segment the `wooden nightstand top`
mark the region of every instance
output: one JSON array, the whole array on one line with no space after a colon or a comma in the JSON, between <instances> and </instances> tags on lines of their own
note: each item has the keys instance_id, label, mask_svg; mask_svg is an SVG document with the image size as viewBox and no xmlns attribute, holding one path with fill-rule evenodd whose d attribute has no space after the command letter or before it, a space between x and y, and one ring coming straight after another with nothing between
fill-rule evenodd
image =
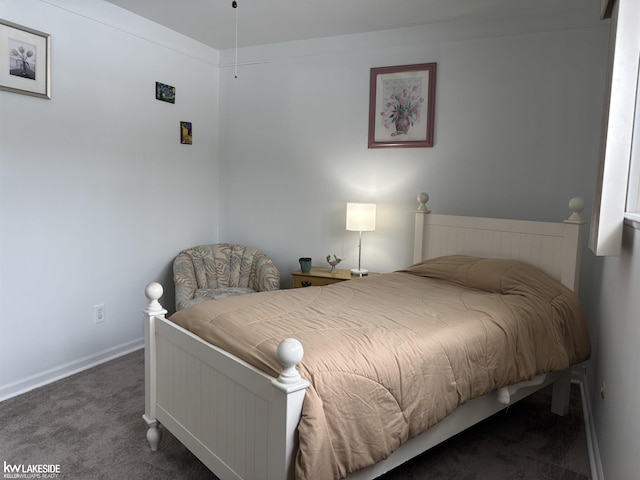
<instances>
[{"instance_id":1,"label":"wooden nightstand top","mask_svg":"<svg viewBox=\"0 0 640 480\"><path fill-rule=\"evenodd\" d=\"M303 273L299 270L295 272L292 272L294 288L297 288L307 286L319 286L331 284L353 279L360 278L358 275L352 275L350 270L344 269L337 269L337 273L334 274L329 272L330 268L328 267L312 267L309 273ZM376 274L373 272L369 272L369 274Z\"/></svg>"},{"instance_id":2,"label":"wooden nightstand top","mask_svg":"<svg viewBox=\"0 0 640 480\"><path fill-rule=\"evenodd\" d=\"M352 278L351 271L346 269L337 269L337 273L333 274L329 272L330 268L326 267L312 267L310 272L306 273L303 273L299 270L291 274L296 275L311 276L323 278L333 278L343 280L349 280Z\"/></svg>"}]
</instances>

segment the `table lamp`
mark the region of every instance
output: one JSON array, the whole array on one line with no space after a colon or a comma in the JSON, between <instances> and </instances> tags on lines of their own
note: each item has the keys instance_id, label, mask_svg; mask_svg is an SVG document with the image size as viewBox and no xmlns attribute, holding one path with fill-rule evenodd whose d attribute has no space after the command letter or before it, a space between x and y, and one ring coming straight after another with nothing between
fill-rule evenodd
<instances>
[{"instance_id":1,"label":"table lamp","mask_svg":"<svg viewBox=\"0 0 640 480\"><path fill-rule=\"evenodd\" d=\"M363 276L368 274L368 269L361 269L361 257L362 235L363 231L375 231L376 209L376 205L369 203L347 203L346 218L346 231L359 231L358 258L358 268L351 269L351 274Z\"/></svg>"}]
</instances>

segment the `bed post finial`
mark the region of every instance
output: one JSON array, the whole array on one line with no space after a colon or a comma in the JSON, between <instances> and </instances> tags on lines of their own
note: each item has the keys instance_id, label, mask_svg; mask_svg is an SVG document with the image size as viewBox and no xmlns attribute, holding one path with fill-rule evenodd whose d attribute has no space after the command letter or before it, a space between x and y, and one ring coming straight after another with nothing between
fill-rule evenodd
<instances>
[{"instance_id":1,"label":"bed post finial","mask_svg":"<svg viewBox=\"0 0 640 480\"><path fill-rule=\"evenodd\" d=\"M285 367L278 379L279 383L290 384L298 382L301 378L301 377L295 366L302 360L304 352L302 344L297 339L291 338L286 338L278 345L276 353L279 362Z\"/></svg>"},{"instance_id":2,"label":"bed post finial","mask_svg":"<svg viewBox=\"0 0 640 480\"><path fill-rule=\"evenodd\" d=\"M145 296L151 301L147 309L148 312L153 314L154 313L162 312L164 310L162 306L158 300L162 297L163 293L163 288L160 283L155 282L151 282L145 289Z\"/></svg>"},{"instance_id":3,"label":"bed post finial","mask_svg":"<svg viewBox=\"0 0 640 480\"><path fill-rule=\"evenodd\" d=\"M429 200L429 195L425 192L420 192L417 196L417 200L419 204L419 205L416 210L416 212L418 212L431 213L429 209L427 208L426 204Z\"/></svg>"},{"instance_id":4,"label":"bed post finial","mask_svg":"<svg viewBox=\"0 0 640 480\"><path fill-rule=\"evenodd\" d=\"M585 201L580 197L573 197L569 202L568 206L572 213L568 219L563 222L568 223L581 224L585 223L583 218L580 213L584 209Z\"/></svg>"}]
</instances>

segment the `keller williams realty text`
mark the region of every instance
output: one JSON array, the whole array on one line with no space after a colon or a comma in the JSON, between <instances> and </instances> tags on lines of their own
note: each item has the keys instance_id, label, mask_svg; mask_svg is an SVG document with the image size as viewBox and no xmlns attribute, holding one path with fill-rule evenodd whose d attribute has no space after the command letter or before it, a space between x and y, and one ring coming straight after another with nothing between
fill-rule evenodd
<instances>
[{"instance_id":1,"label":"keller williams realty text","mask_svg":"<svg viewBox=\"0 0 640 480\"><path fill-rule=\"evenodd\" d=\"M5 460L3 463L3 478L17 479L20 478L57 478L60 473L60 465L56 464L46 464L24 465L16 465L8 464Z\"/></svg>"}]
</instances>

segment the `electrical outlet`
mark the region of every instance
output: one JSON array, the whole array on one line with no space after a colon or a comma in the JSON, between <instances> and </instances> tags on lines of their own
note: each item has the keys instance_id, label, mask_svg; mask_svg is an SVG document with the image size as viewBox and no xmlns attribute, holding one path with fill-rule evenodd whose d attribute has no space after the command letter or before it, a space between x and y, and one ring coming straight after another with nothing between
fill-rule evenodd
<instances>
[{"instance_id":1,"label":"electrical outlet","mask_svg":"<svg viewBox=\"0 0 640 480\"><path fill-rule=\"evenodd\" d=\"M105 311L105 307L104 303L99 305L95 305L94 308L94 319L96 324L104 322L106 320Z\"/></svg>"}]
</instances>

